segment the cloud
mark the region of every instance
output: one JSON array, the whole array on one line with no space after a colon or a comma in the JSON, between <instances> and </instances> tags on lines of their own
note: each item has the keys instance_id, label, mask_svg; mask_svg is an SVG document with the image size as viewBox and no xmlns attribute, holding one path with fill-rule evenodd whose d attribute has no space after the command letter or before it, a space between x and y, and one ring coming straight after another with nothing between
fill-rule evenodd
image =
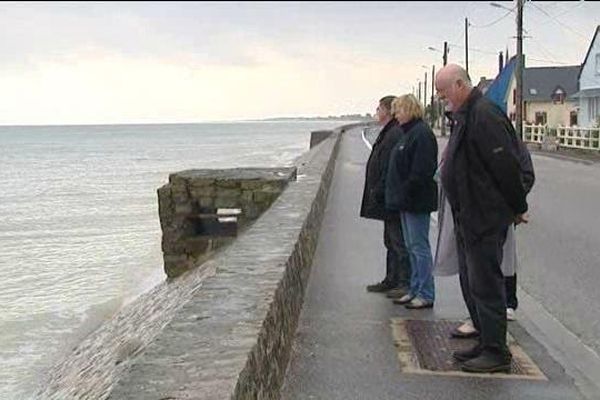
<instances>
[{"instance_id":1,"label":"cloud","mask_svg":"<svg viewBox=\"0 0 600 400\"><path fill-rule=\"evenodd\" d=\"M0 123L176 122L292 115L315 115L373 111L372 102L384 95L410 92L432 64L440 65L441 53L426 50L430 45L441 49L443 41L451 43L449 59L453 63L464 59L464 16L468 15L473 25L481 25L499 18L498 11L486 4L463 2L451 4L431 2L377 3L313 3L295 2L273 3L187 3L169 2L113 3L0 3L0 83L4 96L0 100ZM524 22L535 37L524 42L528 60L553 58L568 63L582 62L588 44L577 43L545 16L527 5ZM470 28L470 73L476 81L481 76L493 77L497 71L497 52L508 46L514 55L514 20L511 15L490 28ZM587 3L564 15L578 30L592 34L600 6ZM556 6L547 10L552 13L566 13L568 9Z\"/></svg>"},{"instance_id":2,"label":"cloud","mask_svg":"<svg viewBox=\"0 0 600 400\"><path fill-rule=\"evenodd\" d=\"M44 62L38 69L0 76L0 87L16 96L0 98L0 124L55 123L189 122L209 120L258 118L266 116L335 114L372 111L372 104L384 94L399 91L403 75L411 66L382 62L375 59L364 59L359 62L343 62L350 59L343 49L323 48L315 50L317 58L301 60L285 56L268 47L254 47L255 53L263 62L254 67L189 64L159 60L134 59L121 56L94 57L63 62Z\"/></svg>"}]
</instances>

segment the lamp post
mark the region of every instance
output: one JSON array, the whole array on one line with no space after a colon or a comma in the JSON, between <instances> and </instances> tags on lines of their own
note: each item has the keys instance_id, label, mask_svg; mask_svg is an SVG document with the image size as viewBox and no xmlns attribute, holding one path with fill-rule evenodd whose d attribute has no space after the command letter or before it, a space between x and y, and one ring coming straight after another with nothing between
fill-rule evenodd
<instances>
[{"instance_id":1,"label":"lamp post","mask_svg":"<svg viewBox=\"0 0 600 400\"><path fill-rule=\"evenodd\" d=\"M441 137L446 135L446 128L445 115L443 111L441 101L438 104L438 114L441 119L440 128ZM443 60L443 66L446 66L447 64L448 47L447 42L444 42L444 50L443 52L434 47L430 46L429 45L428 50L443 53L442 62ZM434 101L434 97L435 67L434 65L432 68L432 84L431 105L431 109L433 114Z\"/></svg>"},{"instance_id":2,"label":"lamp post","mask_svg":"<svg viewBox=\"0 0 600 400\"><path fill-rule=\"evenodd\" d=\"M427 80L428 82L427 76L427 72L425 72L424 79L423 98L423 104L425 109L426 109L427 99ZM424 65L421 65L421 67L427 70L428 70L428 67ZM433 80L433 77L432 78Z\"/></svg>"},{"instance_id":3,"label":"lamp post","mask_svg":"<svg viewBox=\"0 0 600 400\"><path fill-rule=\"evenodd\" d=\"M444 67L447 63L447 55L449 51L448 47L447 42L444 42L444 50L442 51L434 47L430 46L429 45L428 50L442 53L443 55L443 65Z\"/></svg>"}]
</instances>

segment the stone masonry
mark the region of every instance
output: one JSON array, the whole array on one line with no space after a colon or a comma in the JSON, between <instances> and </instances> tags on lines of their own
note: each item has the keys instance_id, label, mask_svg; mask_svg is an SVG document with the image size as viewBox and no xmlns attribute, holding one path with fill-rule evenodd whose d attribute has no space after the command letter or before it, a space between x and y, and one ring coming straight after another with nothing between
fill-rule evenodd
<instances>
[{"instance_id":1,"label":"stone masonry","mask_svg":"<svg viewBox=\"0 0 600 400\"><path fill-rule=\"evenodd\" d=\"M296 167L289 168L261 168L188 170L169 175L169 183L158 189L160 223L163 232L162 241L162 248L164 256L164 270L169 278L173 278L197 266L210 257L215 249L230 242L235 234L225 234L215 230L226 224L218 222L224 218L217 218L218 209L240 209L241 213L232 219L238 220L232 224L235 231L242 230L263 213L286 187L289 181L296 179Z\"/></svg>"},{"instance_id":2,"label":"stone masonry","mask_svg":"<svg viewBox=\"0 0 600 400\"><path fill-rule=\"evenodd\" d=\"M297 180L291 182L265 213L228 246L198 267L164 282L131 303L87 338L48 372L48 381L43 382L36 398L46 400L96 399L157 399L277 399L285 373L308 279L333 173L342 126L320 144L296 160Z\"/></svg>"}]
</instances>

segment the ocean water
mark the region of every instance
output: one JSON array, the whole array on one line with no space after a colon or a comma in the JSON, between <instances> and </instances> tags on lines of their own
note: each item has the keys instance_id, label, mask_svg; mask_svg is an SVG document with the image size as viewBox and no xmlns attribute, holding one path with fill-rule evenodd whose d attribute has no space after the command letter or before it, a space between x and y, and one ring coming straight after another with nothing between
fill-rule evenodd
<instances>
[{"instance_id":1,"label":"ocean water","mask_svg":"<svg viewBox=\"0 0 600 400\"><path fill-rule=\"evenodd\" d=\"M186 169L275 166L290 165L295 158L308 149L311 130L337 127L341 122L268 122L189 124L8 127L0 128L0 400L29 399L35 387L52 364L124 305L165 278L162 270L161 237L156 189L167 182L169 173Z\"/></svg>"}]
</instances>

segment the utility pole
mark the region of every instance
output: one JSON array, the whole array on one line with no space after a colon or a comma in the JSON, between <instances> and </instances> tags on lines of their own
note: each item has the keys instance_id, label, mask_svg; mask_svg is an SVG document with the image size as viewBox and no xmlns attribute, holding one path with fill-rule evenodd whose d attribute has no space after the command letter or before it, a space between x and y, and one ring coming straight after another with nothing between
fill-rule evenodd
<instances>
[{"instance_id":1,"label":"utility pole","mask_svg":"<svg viewBox=\"0 0 600 400\"><path fill-rule=\"evenodd\" d=\"M442 137L446 136L446 122L445 113L444 115L445 110L440 102L439 104L439 108L441 120L441 135ZM444 42L443 61L443 66L447 66L448 45L446 41Z\"/></svg>"},{"instance_id":2,"label":"utility pole","mask_svg":"<svg viewBox=\"0 0 600 400\"><path fill-rule=\"evenodd\" d=\"M468 28L469 24L468 22L468 18L465 18L465 67L467 75L468 75L469 71L468 50Z\"/></svg>"},{"instance_id":3,"label":"utility pole","mask_svg":"<svg viewBox=\"0 0 600 400\"><path fill-rule=\"evenodd\" d=\"M422 84L419 80L418 93L418 99L420 103L421 100L421 84Z\"/></svg>"},{"instance_id":4,"label":"utility pole","mask_svg":"<svg viewBox=\"0 0 600 400\"><path fill-rule=\"evenodd\" d=\"M516 132L518 137L522 140L523 136L523 79L524 61L522 44L523 36L523 0L517 0L517 49L516 72Z\"/></svg>"},{"instance_id":5,"label":"utility pole","mask_svg":"<svg viewBox=\"0 0 600 400\"><path fill-rule=\"evenodd\" d=\"M431 87L432 85L431 94L431 107L430 105L431 120L432 128L435 122L434 115L434 97L435 89L434 85L435 71L435 65L432 65L432 72Z\"/></svg>"},{"instance_id":6,"label":"utility pole","mask_svg":"<svg viewBox=\"0 0 600 400\"><path fill-rule=\"evenodd\" d=\"M448 47L447 42L444 42L443 60L443 66L445 66L447 65L447 61Z\"/></svg>"},{"instance_id":7,"label":"utility pole","mask_svg":"<svg viewBox=\"0 0 600 400\"><path fill-rule=\"evenodd\" d=\"M427 72L425 72L424 86L423 89L423 100L424 108L426 108L427 100Z\"/></svg>"}]
</instances>

